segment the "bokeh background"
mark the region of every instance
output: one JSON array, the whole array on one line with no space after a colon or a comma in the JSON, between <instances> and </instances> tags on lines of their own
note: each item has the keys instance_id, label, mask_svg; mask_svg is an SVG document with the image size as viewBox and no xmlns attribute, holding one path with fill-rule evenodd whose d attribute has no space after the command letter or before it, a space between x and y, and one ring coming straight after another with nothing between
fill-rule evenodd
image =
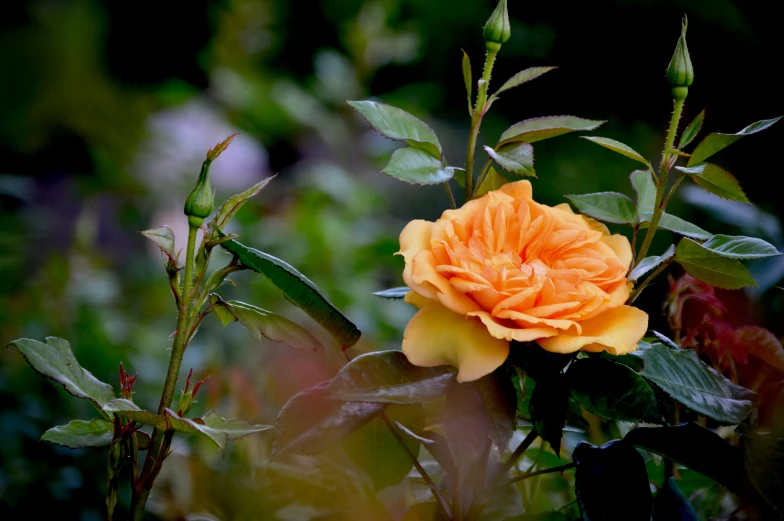
<instances>
[{"instance_id":1,"label":"bokeh background","mask_svg":"<svg viewBox=\"0 0 784 521\"><path fill-rule=\"evenodd\" d=\"M174 226L181 247L187 227L180 210L207 149L236 131L241 134L213 167L212 179L220 200L275 172L279 176L240 212L232 228L245 242L287 260L311 278L364 332L356 352L397 348L411 308L368 296L374 291L401 284L402 259L395 257L398 233L410 218L435 219L448 203L442 187L409 186L378 173L397 145L373 133L344 103L371 97L410 110L435 128L453 165L462 166L469 122L460 67L461 48L469 52L477 78L484 57L481 28L495 0L262 0L101 2L97 0L21 0L3 5L0 27L0 344L21 337L58 336L69 339L79 360L100 379L118 385L118 363L139 374L135 401L154 408L164 375L175 312L158 251L136 232L163 224ZM672 106L664 76L685 12L689 17L688 42L697 75L684 112L687 121L707 105L706 130L734 133L754 121L784 114L782 6L762 0L622 0L541 2L509 0L513 35L500 54L494 77L498 82L531 65L557 65L561 68L504 96L488 115L481 139L490 144L508 125L529 117L566 114L608 121L596 134L619 139L653 159L661 146ZM304 462L269 462L269 435L234 443L225 457L193 440L179 442L150 505L153 514L168 519L347 519L394 519L421 489L397 486L375 497L362 474L340 455ZM58 511L60 519L102 519L105 453L62 449L37 441L44 429L92 414L87 406L32 372L15 350L0 350L0 518L13 519ZM334 348L324 360L255 341L245 330L209 319L189 349L183 367L210 378L197 408L269 424L290 395L333 375L341 361ZM784 249L780 184L784 123L722 151L716 160L736 175L757 207L728 204L696 189L683 190L672 210L711 231L758 235ZM564 194L613 190L631 194L627 178L633 162L570 135L536 144L535 197L546 204L561 203ZM784 278L784 263L775 260L750 266L761 286L737 297L751 302L742 319L784 334L784 291L773 288ZM329 347L330 339L262 279L241 273L223 295L275 310L306 326ZM660 330L667 330L661 311L666 281L647 290L640 301ZM661 232L655 248L660 252L673 237ZM567 492L556 483L547 500Z\"/></svg>"}]
</instances>

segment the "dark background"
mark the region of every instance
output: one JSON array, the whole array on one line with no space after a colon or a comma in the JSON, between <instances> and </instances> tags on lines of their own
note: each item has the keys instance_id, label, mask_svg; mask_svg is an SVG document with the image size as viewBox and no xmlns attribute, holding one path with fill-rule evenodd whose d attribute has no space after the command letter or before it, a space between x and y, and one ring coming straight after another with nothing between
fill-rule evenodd
<instances>
[{"instance_id":1,"label":"dark background","mask_svg":"<svg viewBox=\"0 0 784 521\"><path fill-rule=\"evenodd\" d=\"M213 183L220 199L274 172L280 177L239 215L236 230L246 242L287 259L319 284L364 330L362 349L395 348L411 311L402 303L380 304L366 295L400 283L401 259L394 258L399 230L412 218L436 219L447 203L442 188L408 186L378 174L395 145L376 136L345 106L345 100L375 97L412 112L434 126L453 165L462 166L468 121L460 64L462 47L470 55L476 80L485 54L480 30L495 4L489 0L344 0L300 1L266 0L100 2L96 0L24 1L4 4L0 26L0 341L51 335L69 338L80 361L101 379L115 383L118 361L141 374L136 401L156 403L174 318L158 256L136 231L166 223L182 227L181 207L206 149L235 131L242 134L216 166ZM513 36L498 56L493 85L528 66L559 65L559 69L504 95L487 117L482 137L489 145L508 125L529 117L566 114L608 121L595 134L619 139L657 163L672 107L664 74L678 36L681 16L689 16L688 40L696 77L685 106L684 123L708 106L705 130L734 133L755 121L784 115L782 2L722 0L674 1L639 0L542 2L509 0ZM46 428L89 413L89 409L31 372L14 350L3 350L0 371L0 512L16 517L59 508L65 519L99 519L102 507L103 455L49 447L36 441ZM210 324L189 352L186 364L213 376L202 406L269 422L291 393L329 376L340 361L331 355L325 363L298 357L276 347L261 349L243 332ZM728 205L692 190L673 202L673 211L711 231L757 235L784 248L779 183L784 123L722 151L715 161L735 174L758 209ZM174 478L155 512L172 519L199 506L233 519L240 512L272 512L274 500L236 499L234 495L259 489L250 477L267 453L267 440L245 442L225 459L190 469L187 487ZM633 162L571 135L536 144L535 198L549 205L563 202L563 194L615 190L632 195L626 176L636 167ZM773 288L784 275L780 261L750 266L761 288L732 297L753 304L741 319L768 326L781 337L784 293ZM232 296L280 310L307 324L262 281L241 276ZM639 300L659 330L667 329L660 310L667 284L662 279ZM659 233L653 251L663 251L673 236ZM291 378L270 378L282 370Z\"/></svg>"}]
</instances>

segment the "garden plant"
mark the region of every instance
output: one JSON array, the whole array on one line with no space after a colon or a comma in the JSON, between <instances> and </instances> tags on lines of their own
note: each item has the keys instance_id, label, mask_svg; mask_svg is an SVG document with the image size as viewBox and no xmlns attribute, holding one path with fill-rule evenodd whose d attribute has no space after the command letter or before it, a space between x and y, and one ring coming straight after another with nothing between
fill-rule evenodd
<instances>
[{"instance_id":1,"label":"garden plant","mask_svg":"<svg viewBox=\"0 0 784 521\"><path fill-rule=\"evenodd\" d=\"M733 329L721 320L726 310L713 289L736 290L756 284L743 261L781 255L774 246L759 238L713 233L668 212L668 204L683 183L692 183L721 198L750 204L736 177L712 161L715 154L745 137L765 130L781 118L758 121L735 133L703 132L705 109L687 124L680 120L695 74L686 41L686 18L662 82L662 92L671 94L674 106L659 158L648 158L619 141L596 135L580 136L630 160L630 195L613 192L573 194L564 186L566 202L552 207L536 202L535 143L575 132L595 133L604 122L567 115L534 117L515 124L499 135L495 145L477 149L484 116L515 99L516 89L551 72L556 67L532 66L494 87L493 68L511 34L507 0L501 0L483 28L486 55L480 74L468 54L463 51L462 68L470 126L464 158L448 160L434 129L409 112L373 100L347 101L367 125L400 144L382 172L412 185L443 185L451 204L437 221L413 220L400 231L400 254L405 264L400 288L380 289L369 305L382 307L399 298L417 309L401 336L401 350L357 353L360 330L307 276L282 260L252 247L253 238L238 237L226 227L244 204L276 179L267 178L215 208L210 165L231 150L232 135L208 151L194 188L183 205L189 226L186 244L179 244L168 225L141 232L160 249L176 313L169 363L158 406L134 401L134 377L120 365L119 392L81 366L64 338L21 339L10 342L36 370L94 406L98 415L47 430L41 439L71 448L103 447L106 452L106 514L109 519L143 520L148 499L177 435L202 436L224 452L229 441L265 432L276 460L313 456L340 446L379 492L407 480L426 488L427 496L411 499L403 519L460 521L529 519L644 520L698 519L678 483L682 476L693 471L721 485L736 508L752 518L777 518L784 513L784 414L760 406L764 381L744 373L738 362L753 356L768 364L784 364L784 347L764 328ZM296 394L280 411L274 425L258 425L250 419L225 418L218 410L196 417L190 414L203 382L189 375L178 397L176 388L186 348L210 314L224 326L237 321L258 339L321 355L327 348L303 326L254 304L224 299L218 294L236 271L254 272L266 278L328 333L346 363L333 378ZM671 292L665 307L674 334L649 330L649 312L634 306L642 291L669 273ZM545 474L563 474L574 499L545 512L533 512L526 500L538 493L533 483ZM565 452L570 428L588 418L607 424L614 440L598 446L582 440ZM683 311L687 300L703 302L710 309L696 328L686 328ZM120 485L131 483L130 513L117 509ZM666 233L673 244L654 252L654 238ZM219 257L226 265L210 272L210 261ZM625 233L610 233L607 222Z\"/></svg>"}]
</instances>

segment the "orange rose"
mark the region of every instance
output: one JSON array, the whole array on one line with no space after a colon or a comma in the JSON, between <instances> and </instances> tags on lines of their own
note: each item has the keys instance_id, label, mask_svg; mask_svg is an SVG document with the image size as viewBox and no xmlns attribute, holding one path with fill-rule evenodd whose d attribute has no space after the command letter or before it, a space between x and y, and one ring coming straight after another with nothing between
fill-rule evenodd
<instances>
[{"instance_id":1,"label":"orange rose","mask_svg":"<svg viewBox=\"0 0 784 521\"><path fill-rule=\"evenodd\" d=\"M531 183L519 180L467 203L461 209L445 211L435 223L422 220L411 221L400 235L401 252L405 260L404 281L412 290L406 297L406 301L420 308L405 330L402 349L411 363L418 366L452 365L458 368L458 382L475 380L495 370L508 356L510 341L528 342L535 341L546 350L559 353L606 350L614 355L634 351L647 329L648 317L643 311L624 304L631 290L625 277L633 255L629 242L623 235L611 235L605 226L591 219L573 213L567 204L551 207L533 202Z\"/></svg>"}]
</instances>

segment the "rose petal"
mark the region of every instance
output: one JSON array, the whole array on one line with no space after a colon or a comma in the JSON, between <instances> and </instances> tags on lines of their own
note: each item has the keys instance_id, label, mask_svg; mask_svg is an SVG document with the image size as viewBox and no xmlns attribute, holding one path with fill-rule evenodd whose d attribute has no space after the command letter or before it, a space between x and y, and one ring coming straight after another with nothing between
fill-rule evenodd
<instances>
[{"instance_id":1,"label":"rose petal","mask_svg":"<svg viewBox=\"0 0 784 521\"><path fill-rule=\"evenodd\" d=\"M509 353L509 341L493 338L479 319L459 315L432 301L428 302L416 313L407 326L403 336L402 351L413 365L427 367L448 364L458 368L457 382L473 381L492 372L504 362ZM422 302L416 295L412 299Z\"/></svg>"},{"instance_id":2,"label":"rose petal","mask_svg":"<svg viewBox=\"0 0 784 521\"><path fill-rule=\"evenodd\" d=\"M592 350L606 350L612 354L617 355L628 353L636 350L638 341L642 339L648 327L648 317L646 313L636 308L624 305L604 312L591 319L580 322L582 329L582 335L574 335L563 333L555 337L543 339L537 341L541 347L548 351L560 353L570 353L581 349Z\"/></svg>"},{"instance_id":3,"label":"rose petal","mask_svg":"<svg viewBox=\"0 0 784 521\"><path fill-rule=\"evenodd\" d=\"M556 329L545 327L522 328L518 327L508 327L496 321L490 313L483 311L469 313L469 316L475 316L479 318L492 336L498 339L509 340L514 340L520 342L527 342L549 337L556 335L558 332Z\"/></svg>"}]
</instances>

